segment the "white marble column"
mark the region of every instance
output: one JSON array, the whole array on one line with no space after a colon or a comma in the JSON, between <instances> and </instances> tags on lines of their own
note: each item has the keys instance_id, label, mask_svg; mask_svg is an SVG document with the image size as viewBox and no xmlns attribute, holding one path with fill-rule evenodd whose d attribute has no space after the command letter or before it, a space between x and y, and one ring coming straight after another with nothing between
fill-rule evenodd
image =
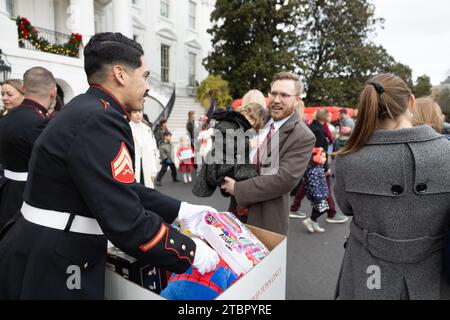
<instances>
[{"instance_id":1,"label":"white marble column","mask_svg":"<svg viewBox=\"0 0 450 320\"><path fill-rule=\"evenodd\" d=\"M1 36L0 45L0 49L5 50L5 48L18 48L18 40L17 27L15 21L11 19L9 14L6 9L7 8L6 4L6 0L0 0L0 30Z\"/></svg>"},{"instance_id":2,"label":"white marble column","mask_svg":"<svg viewBox=\"0 0 450 320\"><path fill-rule=\"evenodd\" d=\"M4 15L8 14L6 12L6 0L0 0L0 14L4 14Z\"/></svg>"},{"instance_id":3,"label":"white marble column","mask_svg":"<svg viewBox=\"0 0 450 320\"><path fill-rule=\"evenodd\" d=\"M85 45L90 37L95 34L94 13L94 0L70 0L70 6L67 12L69 16L68 23L68 27L70 31L75 33L79 33L83 35L83 41Z\"/></svg>"},{"instance_id":4,"label":"white marble column","mask_svg":"<svg viewBox=\"0 0 450 320\"><path fill-rule=\"evenodd\" d=\"M133 33L132 10L132 4L131 0L113 0L113 11L114 31L119 32L128 37L132 39L133 37Z\"/></svg>"}]
</instances>

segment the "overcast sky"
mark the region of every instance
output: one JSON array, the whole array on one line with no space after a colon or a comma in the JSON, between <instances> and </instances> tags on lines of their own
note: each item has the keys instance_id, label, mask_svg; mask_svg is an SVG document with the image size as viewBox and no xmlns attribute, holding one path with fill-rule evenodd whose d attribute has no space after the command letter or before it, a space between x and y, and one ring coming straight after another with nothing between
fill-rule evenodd
<instances>
[{"instance_id":1,"label":"overcast sky","mask_svg":"<svg viewBox=\"0 0 450 320\"><path fill-rule=\"evenodd\" d=\"M375 13L377 17L385 18L384 29L378 29L374 41L384 46L390 54L398 61L408 65L412 68L414 82L418 76L425 74L429 75L433 85L439 85L450 73L450 0L371 0L375 5L376 9Z\"/></svg>"}]
</instances>

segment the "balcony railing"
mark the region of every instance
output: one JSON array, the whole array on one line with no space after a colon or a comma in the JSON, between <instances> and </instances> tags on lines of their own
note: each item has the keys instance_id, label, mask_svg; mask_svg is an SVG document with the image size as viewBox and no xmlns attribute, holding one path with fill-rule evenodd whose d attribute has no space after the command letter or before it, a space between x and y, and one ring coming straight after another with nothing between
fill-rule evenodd
<instances>
[{"instance_id":1,"label":"balcony railing","mask_svg":"<svg viewBox=\"0 0 450 320\"><path fill-rule=\"evenodd\" d=\"M18 27L19 47L30 50L36 51L40 51L62 55L73 57L79 57L79 47L82 42L82 35L74 33L70 35L39 27L32 26L30 22L25 18L18 17L16 20Z\"/></svg>"},{"instance_id":2,"label":"balcony railing","mask_svg":"<svg viewBox=\"0 0 450 320\"><path fill-rule=\"evenodd\" d=\"M170 99L166 106L156 120L154 121L152 129L154 131L161 121L161 120L169 118L173 110L175 104L176 96L176 91L175 84L173 90L173 91Z\"/></svg>"}]
</instances>

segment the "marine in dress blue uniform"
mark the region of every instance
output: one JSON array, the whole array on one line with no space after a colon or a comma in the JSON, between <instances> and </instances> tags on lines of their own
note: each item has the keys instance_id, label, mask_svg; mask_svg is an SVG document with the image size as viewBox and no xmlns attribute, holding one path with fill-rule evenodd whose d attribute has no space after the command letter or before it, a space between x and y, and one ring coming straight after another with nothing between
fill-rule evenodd
<instances>
[{"instance_id":1,"label":"marine in dress blue uniform","mask_svg":"<svg viewBox=\"0 0 450 320\"><path fill-rule=\"evenodd\" d=\"M40 103L32 99L25 99L21 105L11 110L9 114L0 120L0 161L4 170L4 177L0 187L0 231L4 226L19 210L23 202L23 194L26 182L28 169L28 163L30 159L33 146L36 140L47 124L47 109L43 107Z\"/></svg>"},{"instance_id":2,"label":"marine in dress blue uniform","mask_svg":"<svg viewBox=\"0 0 450 320\"><path fill-rule=\"evenodd\" d=\"M133 169L134 150L131 130L127 121L128 113L116 98L100 86L94 85L86 93L73 99L58 116L52 120L36 142L30 162L28 180L24 196L24 204L21 211L23 216L16 222L8 226L0 235L0 299L103 299L107 238L120 249L141 260L177 273L182 273L190 267L195 256L196 246L193 240L179 233L170 226L179 213L181 202L135 182ZM67 283L71 265L81 269L81 289L69 289ZM67 216L66 223L62 217L65 212Z\"/></svg>"},{"instance_id":3,"label":"marine in dress blue uniform","mask_svg":"<svg viewBox=\"0 0 450 320\"><path fill-rule=\"evenodd\" d=\"M0 234L0 299L104 299L104 287L107 239L124 252L146 263L181 274L192 265L204 273L213 270L219 261L218 254L199 239L192 240L170 226L177 217L182 226L187 228L194 234L201 236L198 226L207 212L214 208L193 205L165 196L134 181L134 148L127 107L132 111L143 107L145 94L150 90L147 80L149 73L142 48L138 43L118 33L100 33L91 38L84 51L86 75L91 86L86 93L74 98L49 124L36 141L32 152L20 218L15 222L8 224Z\"/></svg>"}]
</instances>

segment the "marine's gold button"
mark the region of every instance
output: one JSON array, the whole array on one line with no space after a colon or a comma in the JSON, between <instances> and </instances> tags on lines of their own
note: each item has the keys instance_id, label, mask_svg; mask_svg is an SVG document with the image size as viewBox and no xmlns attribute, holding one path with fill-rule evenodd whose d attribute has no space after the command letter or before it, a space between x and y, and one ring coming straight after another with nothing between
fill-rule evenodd
<instances>
[{"instance_id":1,"label":"marine's gold button","mask_svg":"<svg viewBox=\"0 0 450 320\"><path fill-rule=\"evenodd\" d=\"M182 245L182 250L185 251L186 250L186 246L184 245Z\"/></svg>"},{"instance_id":2,"label":"marine's gold button","mask_svg":"<svg viewBox=\"0 0 450 320\"><path fill-rule=\"evenodd\" d=\"M176 242L172 239L169 240L171 241L169 241L171 245L174 245L175 243Z\"/></svg>"}]
</instances>

